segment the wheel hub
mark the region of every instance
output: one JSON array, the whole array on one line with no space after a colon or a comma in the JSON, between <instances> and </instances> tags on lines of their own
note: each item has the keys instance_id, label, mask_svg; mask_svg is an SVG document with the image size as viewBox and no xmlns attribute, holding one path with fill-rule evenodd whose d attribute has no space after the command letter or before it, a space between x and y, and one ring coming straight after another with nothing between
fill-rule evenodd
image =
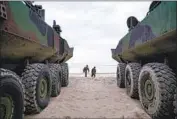
<instances>
[{"instance_id":1,"label":"wheel hub","mask_svg":"<svg viewBox=\"0 0 177 119\"><path fill-rule=\"evenodd\" d=\"M45 98L47 94L47 82L45 78L44 78L40 80L40 87L39 85L40 91L40 96L41 98Z\"/></svg>"},{"instance_id":2,"label":"wheel hub","mask_svg":"<svg viewBox=\"0 0 177 119\"><path fill-rule=\"evenodd\" d=\"M131 82L130 72L128 70L126 73L126 85L127 93L129 93L130 92Z\"/></svg>"},{"instance_id":3,"label":"wheel hub","mask_svg":"<svg viewBox=\"0 0 177 119\"><path fill-rule=\"evenodd\" d=\"M119 79L120 78L119 73L119 69L117 67L117 79Z\"/></svg>"},{"instance_id":4,"label":"wheel hub","mask_svg":"<svg viewBox=\"0 0 177 119\"><path fill-rule=\"evenodd\" d=\"M13 114L14 107L12 98L9 96L3 96L5 97L0 97L1 98L0 101L0 118L3 119L11 119Z\"/></svg>"},{"instance_id":5,"label":"wheel hub","mask_svg":"<svg viewBox=\"0 0 177 119\"><path fill-rule=\"evenodd\" d=\"M59 81L57 88L58 90L56 91L59 91L60 87L60 83Z\"/></svg>"},{"instance_id":6,"label":"wheel hub","mask_svg":"<svg viewBox=\"0 0 177 119\"><path fill-rule=\"evenodd\" d=\"M0 107L0 118L3 119L5 118L6 108L5 106L1 104Z\"/></svg>"},{"instance_id":7,"label":"wheel hub","mask_svg":"<svg viewBox=\"0 0 177 119\"><path fill-rule=\"evenodd\" d=\"M157 103L155 94L156 92L154 81L152 80L153 76L152 78L151 75L148 71L144 71L146 72L143 72L143 76L140 78L142 78L142 82L140 82L141 87L140 87L142 98L142 103L143 107L148 114L154 114L156 111L156 107Z\"/></svg>"},{"instance_id":8,"label":"wheel hub","mask_svg":"<svg viewBox=\"0 0 177 119\"><path fill-rule=\"evenodd\" d=\"M146 79L145 86L145 95L150 102L153 98L154 96L154 95L153 91L154 93L154 86L152 81L148 79L147 81Z\"/></svg>"},{"instance_id":9,"label":"wheel hub","mask_svg":"<svg viewBox=\"0 0 177 119\"><path fill-rule=\"evenodd\" d=\"M130 72L128 70L126 73L126 82L128 86L132 84L131 83Z\"/></svg>"}]
</instances>

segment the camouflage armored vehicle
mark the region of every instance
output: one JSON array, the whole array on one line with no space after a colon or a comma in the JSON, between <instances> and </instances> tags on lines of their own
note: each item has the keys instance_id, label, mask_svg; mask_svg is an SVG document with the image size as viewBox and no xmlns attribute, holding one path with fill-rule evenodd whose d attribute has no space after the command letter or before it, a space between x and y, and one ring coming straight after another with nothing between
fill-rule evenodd
<instances>
[{"instance_id":1,"label":"camouflage armored vehicle","mask_svg":"<svg viewBox=\"0 0 177 119\"><path fill-rule=\"evenodd\" d=\"M68 66L66 62L68 60L73 56L73 48L70 48L66 40L60 36L61 31L60 26L54 21L53 27L49 26L44 20L45 16L45 10L39 5L33 5L32 2L24 1L26 2L16 1L1 1L0 4L0 119L23 119L23 113L28 114L40 113L49 103L51 96L55 97L59 95L62 86L67 86L69 82L68 76L69 74Z\"/></svg>"},{"instance_id":2,"label":"camouflage armored vehicle","mask_svg":"<svg viewBox=\"0 0 177 119\"><path fill-rule=\"evenodd\" d=\"M177 115L175 118L175 113L177 113L177 107L177 103L175 95L175 91L177 87L176 79L177 69L177 37L176 33L177 21L176 17L177 11L176 7L177 3L176 1L153 1L150 6L149 11L146 16L142 21L138 21L135 17L132 16L127 19L127 25L129 29L128 33L121 39L115 49L111 49L112 53L112 58L118 62L117 69L117 86L121 88L125 88L128 95L133 98L139 99L143 108L153 119L177 119Z\"/></svg>"}]
</instances>

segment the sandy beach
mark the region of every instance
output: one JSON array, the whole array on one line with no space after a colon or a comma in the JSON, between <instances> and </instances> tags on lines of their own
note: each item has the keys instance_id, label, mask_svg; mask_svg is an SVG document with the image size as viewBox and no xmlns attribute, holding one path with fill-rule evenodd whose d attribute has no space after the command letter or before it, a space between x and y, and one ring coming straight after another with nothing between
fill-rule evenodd
<instances>
[{"instance_id":1,"label":"sandy beach","mask_svg":"<svg viewBox=\"0 0 177 119\"><path fill-rule=\"evenodd\" d=\"M47 108L43 110L40 114L25 116L25 119L54 118L125 118L138 119L136 118L143 119L150 119L150 118L142 109L139 101L138 100L134 100L130 98L126 95L125 89L121 89L116 86L116 81L115 74L98 74L96 78L94 79L89 76L90 77L83 77L83 74L70 74L70 84L66 87L62 88L61 94L57 97L55 98L51 98L50 104L49 104Z\"/></svg>"}]
</instances>

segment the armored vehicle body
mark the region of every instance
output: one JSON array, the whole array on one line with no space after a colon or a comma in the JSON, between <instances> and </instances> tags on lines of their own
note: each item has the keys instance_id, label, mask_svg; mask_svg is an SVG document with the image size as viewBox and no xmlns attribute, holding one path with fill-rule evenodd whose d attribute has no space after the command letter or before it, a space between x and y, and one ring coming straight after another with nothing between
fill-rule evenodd
<instances>
[{"instance_id":1,"label":"armored vehicle body","mask_svg":"<svg viewBox=\"0 0 177 119\"><path fill-rule=\"evenodd\" d=\"M58 26L54 20L53 27L49 26L45 21L45 10L39 5L33 5L33 3L28 1L23 2L19 1L1 1L0 4L0 119L23 119L23 113L28 114L40 113L48 105L51 96L55 97L59 95L62 86L67 86L69 82L68 78L69 74L68 64L66 63L73 55L73 48L70 48L66 40L60 36L61 31L59 24Z\"/></svg>"},{"instance_id":2,"label":"armored vehicle body","mask_svg":"<svg viewBox=\"0 0 177 119\"><path fill-rule=\"evenodd\" d=\"M128 33L121 39L115 49L111 49L112 53L112 58L118 62L117 69L117 86L121 88L125 88L128 95L133 98L139 99L144 110L154 119L177 119L175 115L177 112L177 101L175 93L177 82L176 76L177 72L177 36L176 32L177 22L176 13L177 15L176 1L153 1L150 6L149 11L146 16L142 21L138 21L133 15L127 19L127 25L129 29Z\"/></svg>"}]
</instances>

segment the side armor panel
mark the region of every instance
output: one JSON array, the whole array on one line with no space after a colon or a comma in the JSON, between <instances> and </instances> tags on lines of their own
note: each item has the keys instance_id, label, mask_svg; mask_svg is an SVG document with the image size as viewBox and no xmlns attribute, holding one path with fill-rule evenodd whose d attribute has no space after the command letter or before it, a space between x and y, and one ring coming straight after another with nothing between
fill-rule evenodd
<instances>
[{"instance_id":1,"label":"side armor panel","mask_svg":"<svg viewBox=\"0 0 177 119\"><path fill-rule=\"evenodd\" d=\"M130 49L133 49L142 44L146 43L146 42L154 39L155 38L159 37L164 34L174 30L176 30L176 21L177 23L176 14L177 11L176 6L177 2L175 1L162 1L160 5L158 6L148 15L132 30L119 41L119 43L116 48L116 54L120 54Z\"/></svg>"},{"instance_id":2,"label":"side armor panel","mask_svg":"<svg viewBox=\"0 0 177 119\"><path fill-rule=\"evenodd\" d=\"M53 28L43 21L38 15L38 14L31 9L26 6L23 2L19 1L8 1L10 2L5 2L5 4L7 12L7 20L5 20L2 24L1 30L5 30L8 32L12 33L29 40L34 41L40 44L47 46L52 47L58 50L59 50L59 36L53 29Z\"/></svg>"}]
</instances>

